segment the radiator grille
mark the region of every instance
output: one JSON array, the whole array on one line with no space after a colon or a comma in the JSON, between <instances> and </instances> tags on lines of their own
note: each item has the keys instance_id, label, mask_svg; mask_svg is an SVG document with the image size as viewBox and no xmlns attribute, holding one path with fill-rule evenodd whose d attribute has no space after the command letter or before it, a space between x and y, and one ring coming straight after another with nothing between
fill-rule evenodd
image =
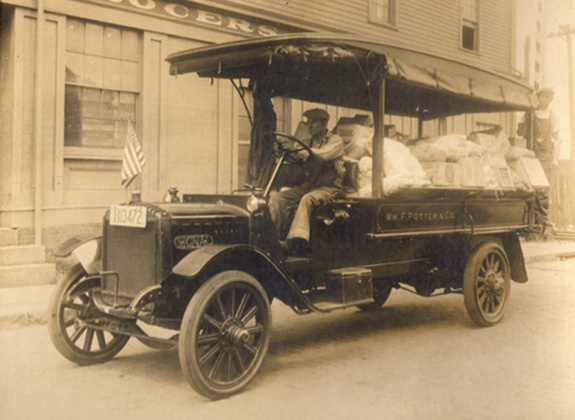
<instances>
[{"instance_id":1,"label":"radiator grille","mask_svg":"<svg viewBox=\"0 0 575 420\"><path fill-rule=\"evenodd\" d=\"M133 296L145 287L156 284L156 272L155 268L157 257L155 223L143 229L108 225L105 230L104 259L104 271L118 272L120 278L119 295ZM114 277L104 277L104 289L114 291L116 286Z\"/></svg>"},{"instance_id":2,"label":"radiator grille","mask_svg":"<svg viewBox=\"0 0 575 420\"><path fill-rule=\"evenodd\" d=\"M115 272L119 276L103 275L103 289L106 301L110 304L109 296L115 294L116 282L119 281L118 288L118 297L129 300L145 288L160 283L169 273L172 263L170 244L170 216L159 208L149 207L147 211L147 220L145 228L140 228L110 225L108 214L104 220L103 271Z\"/></svg>"}]
</instances>

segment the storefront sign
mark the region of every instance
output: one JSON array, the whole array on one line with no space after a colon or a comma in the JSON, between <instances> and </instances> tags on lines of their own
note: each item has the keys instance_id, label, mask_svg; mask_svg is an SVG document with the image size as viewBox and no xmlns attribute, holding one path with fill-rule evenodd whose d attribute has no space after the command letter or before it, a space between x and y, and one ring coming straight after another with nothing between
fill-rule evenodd
<instances>
[{"instance_id":1,"label":"storefront sign","mask_svg":"<svg viewBox=\"0 0 575 420\"><path fill-rule=\"evenodd\" d=\"M104 3L134 10L144 13L158 16L164 18L179 20L183 22L200 24L204 26L210 26L257 36L271 36L287 32L276 27L223 14L186 6L178 3L160 0L91 0L100 3Z\"/></svg>"}]
</instances>

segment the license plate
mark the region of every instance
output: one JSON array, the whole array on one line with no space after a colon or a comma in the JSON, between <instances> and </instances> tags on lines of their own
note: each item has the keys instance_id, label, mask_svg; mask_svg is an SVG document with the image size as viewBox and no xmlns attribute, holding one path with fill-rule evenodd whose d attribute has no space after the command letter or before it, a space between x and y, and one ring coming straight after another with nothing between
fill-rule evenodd
<instances>
[{"instance_id":1,"label":"license plate","mask_svg":"<svg viewBox=\"0 0 575 420\"><path fill-rule=\"evenodd\" d=\"M138 206L115 205L110 207L110 225L142 228L146 228L146 213L147 215L146 207Z\"/></svg>"}]
</instances>

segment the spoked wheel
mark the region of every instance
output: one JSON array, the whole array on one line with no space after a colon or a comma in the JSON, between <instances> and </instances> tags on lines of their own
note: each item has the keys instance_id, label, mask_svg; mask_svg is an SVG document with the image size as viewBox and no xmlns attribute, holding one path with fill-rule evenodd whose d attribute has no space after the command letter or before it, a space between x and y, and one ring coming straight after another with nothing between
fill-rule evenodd
<instances>
[{"instance_id":1,"label":"spoked wheel","mask_svg":"<svg viewBox=\"0 0 575 420\"><path fill-rule=\"evenodd\" d=\"M108 361L116 355L126 344L130 337L111 333L85 326L83 321L91 321L100 314L93 303L92 296L93 291L100 287L100 278L94 278L81 281L87 275L80 263L76 264L69 271L66 278L57 285L52 296L49 307L49 317L48 322L49 334L56 349L65 357L71 361L80 365L86 365Z\"/></svg>"},{"instance_id":2,"label":"spoked wheel","mask_svg":"<svg viewBox=\"0 0 575 420\"><path fill-rule=\"evenodd\" d=\"M463 284L464 300L467 311L471 319L479 326L488 327L496 324L502 319L510 294L510 268L507 256L502 246L495 242L490 241L480 245L473 251L468 260L465 268Z\"/></svg>"},{"instance_id":3,"label":"spoked wheel","mask_svg":"<svg viewBox=\"0 0 575 420\"><path fill-rule=\"evenodd\" d=\"M366 304L358 305L357 308L365 312L370 312L375 311L381 308L385 303L389 297L391 293L393 285L390 281L383 282L374 282L373 289L373 293L374 303L370 303Z\"/></svg>"},{"instance_id":4,"label":"spoked wheel","mask_svg":"<svg viewBox=\"0 0 575 420\"><path fill-rule=\"evenodd\" d=\"M181 328L179 344L179 359L185 378L198 393L213 399L226 397L238 392L248 385L258 371L267 353L271 331L271 313L267 296L265 291L257 280L246 273L237 271L228 271L217 274L207 281L193 296L184 315Z\"/></svg>"}]
</instances>

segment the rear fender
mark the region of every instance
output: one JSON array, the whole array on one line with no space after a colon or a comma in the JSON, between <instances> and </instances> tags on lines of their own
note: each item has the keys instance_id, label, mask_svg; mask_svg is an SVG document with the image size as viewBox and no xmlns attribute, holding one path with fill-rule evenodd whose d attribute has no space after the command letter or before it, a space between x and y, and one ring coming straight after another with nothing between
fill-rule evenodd
<instances>
[{"instance_id":1,"label":"rear fender","mask_svg":"<svg viewBox=\"0 0 575 420\"><path fill-rule=\"evenodd\" d=\"M518 283L526 283L528 280L528 276L526 268L525 261L519 238L515 232L510 232L502 235L502 240L504 248L508 256L511 270L511 276L512 280Z\"/></svg>"},{"instance_id":2,"label":"rear fender","mask_svg":"<svg viewBox=\"0 0 575 420\"><path fill-rule=\"evenodd\" d=\"M293 281L282 269L278 264L260 249L249 245L214 245L204 247L192 252L182 259L173 269L173 274L202 283L210 278L218 272L229 270L239 270L253 275L262 285L270 297L278 297L281 301L293 302L297 295L297 287Z\"/></svg>"},{"instance_id":3,"label":"rear fender","mask_svg":"<svg viewBox=\"0 0 575 420\"><path fill-rule=\"evenodd\" d=\"M490 236L477 236L470 244L470 251L474 249L482 243L489 240L495 241L501 244L505 250L509 261L511 272L511 278L514 282L521 283L526 283L528 280L528 276L525 264L525 261L519 238L515 232L507 232L501 234Z\"/></svg>"}]
</instances>

